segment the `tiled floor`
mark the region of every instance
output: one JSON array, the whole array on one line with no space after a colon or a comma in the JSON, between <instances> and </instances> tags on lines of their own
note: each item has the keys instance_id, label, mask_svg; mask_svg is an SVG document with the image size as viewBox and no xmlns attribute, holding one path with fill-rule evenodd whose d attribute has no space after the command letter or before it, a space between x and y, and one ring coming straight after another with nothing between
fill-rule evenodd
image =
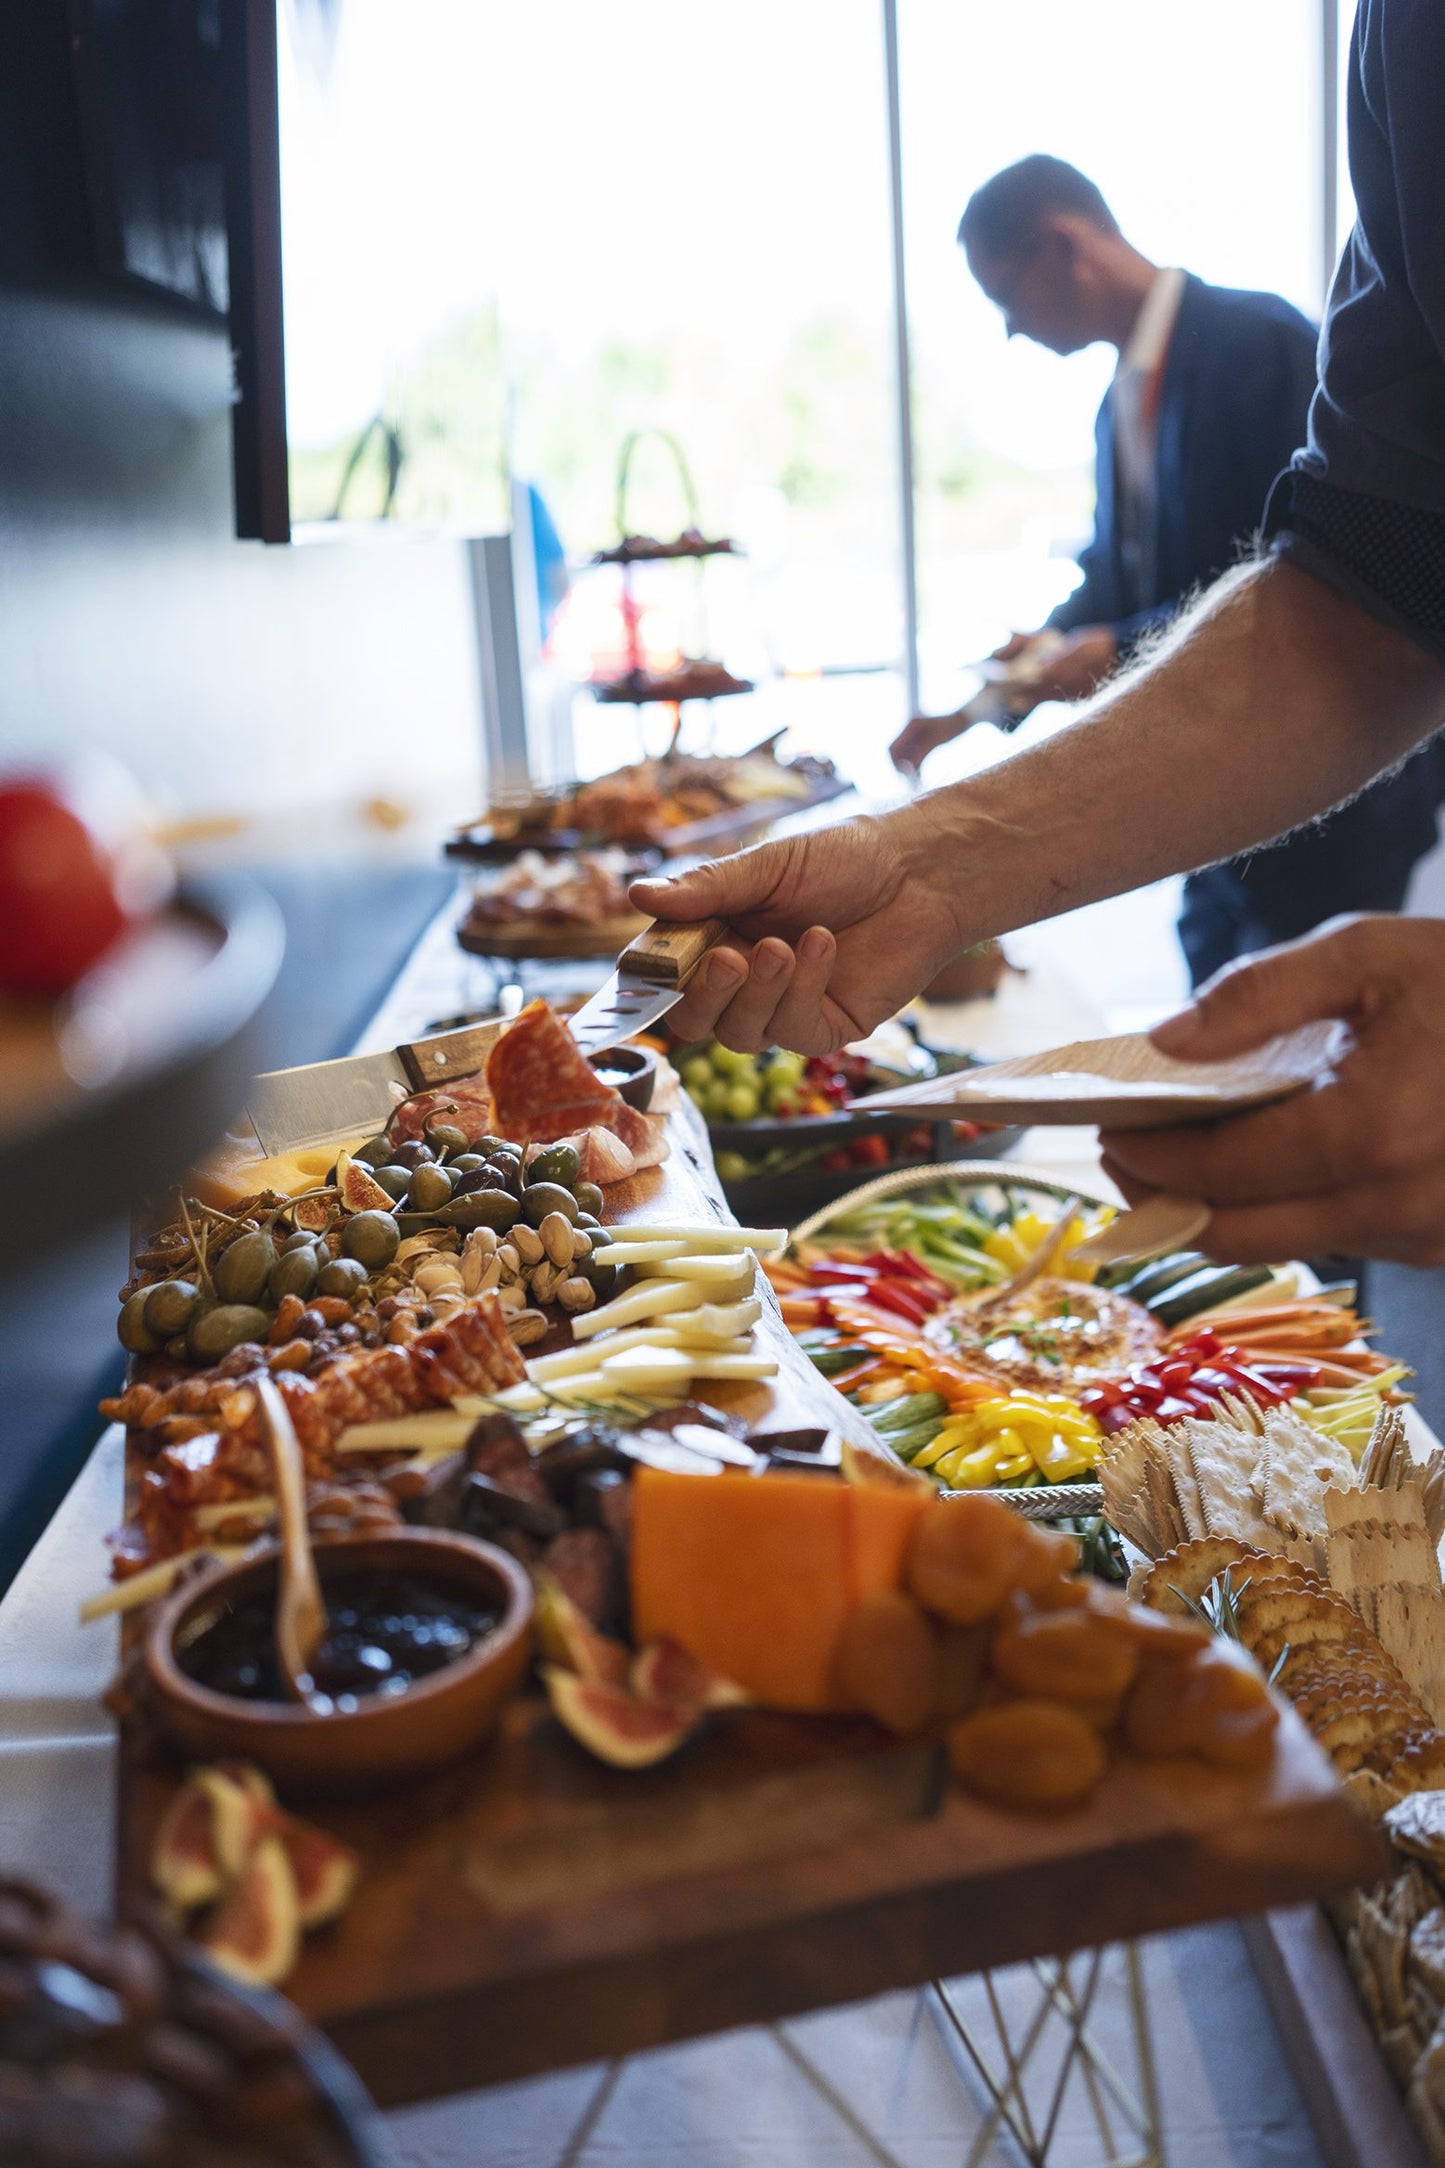
<instances>
[{"instance_id":1,"label":"tiled floor","mask_svg":"<svg viewBox=\"0 0 1445 2168\"><path fill-rule=\"evenodd\" d=\"M965 2168L986 2105L980 2086L924 1995L897 1994L771 2029L752 2029L396 2114L389 2121L403 2168L705 2168ZM1190 1931L1150 1943L1143 1954L1155 2049L1165 2158L1171 2168L1317 2168L1319 2156L1296 2088L1283 2061L1240 1939L1231 1927ZM1057 2168L1096 2168L1107 2159L1083 2088L1076 2080L1066 2093L1050 2158ZM1122 1963L1111 1953L1098 2000L1095 2033L1117 2070L1133 2076ZM989 2035L989 2013L980 1983L964 1980L950 1990L978 2034ZM1031 2004L1033 1975L1020 1968L1001 1977L1002 1996L1012 2012ZM997 2139L984 2156L989 2168L1020 2158L1010 2142ZM806 2057L843 2109L808 2080L795 2055ZM1138 2158L1116 2124L1120 2160Z\"/></svg>"}]
</instances>

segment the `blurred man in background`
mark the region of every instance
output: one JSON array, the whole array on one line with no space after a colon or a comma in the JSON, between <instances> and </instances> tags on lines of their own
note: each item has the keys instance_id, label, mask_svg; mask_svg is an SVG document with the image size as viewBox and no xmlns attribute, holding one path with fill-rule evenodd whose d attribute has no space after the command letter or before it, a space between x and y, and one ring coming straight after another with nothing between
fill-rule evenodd
<instances>
[{"instance_id":1,"label":"blurred man in background","mask_svg":"<svg viewBox=\"0 0 1445 2168\"><path fill-rule=\"evenodd\" d=\"M976 282L1004 314L1006 327L1063 356L1100 341L1116 348L1119 364L1096 421L1096 533L1080 558L1082 581L1036 635L1015 635L994 658L1011 666L1007 694L1012 728L1041 701L1083 699L1144 639L1162 629L1190 595L1238 562L1260 524L1270 486L1304 439L1316 378L1316 333L1305 317L1276 295L1216 288L1181 270L1157 267L1124 237L1098 188L1074 167L1050 156L1031 156L997 174L969 199L957 235ZM1340 911L1399 911L1414 866L1436 841L1436 791L1433 759L1423 756L1331 818L1269 848L1189 876L1179 931L1194 986L1238 956L1299 936ZM913 718L891 748L895 763L907 773L974 720L968 707L947 716Z\"/></svg>"}]
</instances>

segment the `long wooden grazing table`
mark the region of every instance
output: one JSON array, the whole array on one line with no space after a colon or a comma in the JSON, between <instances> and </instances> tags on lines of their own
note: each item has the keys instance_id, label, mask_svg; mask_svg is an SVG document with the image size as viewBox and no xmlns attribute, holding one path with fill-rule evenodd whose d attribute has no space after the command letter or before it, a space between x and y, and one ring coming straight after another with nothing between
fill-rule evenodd
<instances>
[{"instance_id":1,"label":"long wooden grazing table","mask_svg":"<svg viewBox=\"0 0 1445 2168\"><path fill-rule=\"evenodd\" d=\"M322 2026L386 2106L423 2099L1031 1957L1291 1903L1374 1876L1381 1852L1297 1719L1286 1711L1273 1764L1262 1774L1213 1772L1196 1763L1116 1765L1087 1809L1052 1818L995 1812L945 1785L937 1747L890 1743L866 1723L735 1712L669 1765L636 1774L594 1764L531 1695L513 1704L499 1739L439 1778L365 1800L317 1803L316 1817L359 1849L364 1874L347 1915L309 1941L286 1991ZM771 1305L759 1334L780 1365L776 1382L708 1391L762 1428L825 1423L869 1441L867 1424L816 1374ZM611 1218L727 1218L701 1125L686 1102L672 1118L670 1161L610 1193ZM122 1732L117 1880L122 1905L144 1894L150 1834L179 1771L135 1730Z\"/></svg>"}]
</instances>

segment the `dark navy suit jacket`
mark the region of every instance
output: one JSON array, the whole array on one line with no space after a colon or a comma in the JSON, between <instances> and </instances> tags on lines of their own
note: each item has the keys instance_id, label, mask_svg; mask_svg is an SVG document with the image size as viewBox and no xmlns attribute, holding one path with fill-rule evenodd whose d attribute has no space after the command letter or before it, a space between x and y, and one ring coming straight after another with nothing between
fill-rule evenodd
<instances>
[{"instance_id":1,"label":"dark navy suit jacket","mask_svg":"<svg viewBox=\"0 0 1445 2168\"><path fill-rule=\"evenodd\" d=\"M1061 631L1104 622L1126 644L1172 617L1185 599L1236 563L1259 527L1273 481L1305 439L1307 415L1316 380L1315 333L1305 317L1278 296L1218 288L1187 276L1165 366L1158 413L1158 511L1153 588L1141 595L1129 592L1117 515L1113 401L1106 395L1096 422L1096 521L1094 539L1079 557L1084 580L1048 620ZM1378 907L1380 873L1388 865L1408 869L1436 842L1437 769L1428 751L1329 818L1231 864L1231 875L1245 885L1250 909L1277 939L1293 938L1337 912Z\"/></svg>"},{"instance_id":2,"label":"dark navy suit jacket","mask_svg":"<svg viewBox=\"0 0 1445 2168\"><path fill-rule=\"evenodd\" d=\"M1154 575L1149 592L1131 594L1124 567L1116 503L1115 439L1112 396L1106 396L1096 421L1096 507L1094 540L1079 557L1084 580L1048 621L1062 630L1103 623L1113 627L1122 645L1171 616L1191 591L1212 581L1237 561L1259 525L1271 484L1305 439L1308 411L1316 380L1316 332L1305 317L1278 296L1213 287L1190 274L1185 281L1164 371L1157 417L1158 515Z\"/></svg>"}]
</instances>

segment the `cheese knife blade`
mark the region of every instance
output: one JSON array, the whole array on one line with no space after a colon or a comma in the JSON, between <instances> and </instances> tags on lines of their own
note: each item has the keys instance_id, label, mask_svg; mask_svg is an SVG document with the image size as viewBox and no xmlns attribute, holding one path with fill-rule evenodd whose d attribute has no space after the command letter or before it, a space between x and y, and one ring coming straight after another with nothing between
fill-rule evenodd
<instances>
[{"instance_id":1,"label":"cheese knife blade","mask_svg":"<svg viewBox=\"0 0 1445 2168\"><path fill-rule=\"evenodd\" d=\"M441 1086L479 1071L503 1027L501 1018L377 1052L261 1074L250 1080L245 1109L268 1156L356 1135L381 1127L401 1095Z\"/></svg>"},{"instance_id":2,"label":"cheese knife blade","mask_svg":"<svg viewBox=\"0 0 1445 2168\"><path fill-rule=\"evenodd\" d=\"M569 1027L582 1051L591 1053L648 1029L677 1004L705 955L726 931L726 921L714 918L699 922L654 922L621 954L616 971L569 1021Z\"/></svg>"}]
</instances>

